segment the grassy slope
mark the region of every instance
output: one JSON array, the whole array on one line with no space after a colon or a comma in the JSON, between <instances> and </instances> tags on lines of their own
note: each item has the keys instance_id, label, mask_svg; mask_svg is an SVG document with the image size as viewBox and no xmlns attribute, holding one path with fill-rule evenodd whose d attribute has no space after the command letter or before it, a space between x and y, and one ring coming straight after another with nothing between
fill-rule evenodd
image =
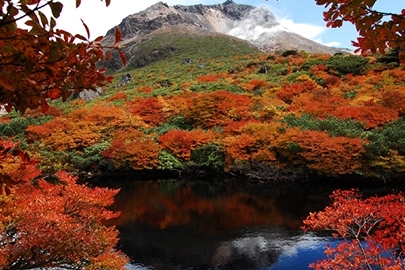
<instances>
[{"instance_id":1,"label":"grassy slope","mask_svg":"<svg viewBox=\"0 0 405 270\"><path fill-rule=\"evenodd\" d=\"M159 169L180 170L200 168L238 172L254 177L278 180L301 178L310 173L331 176L356 175L385 178L402 176L405 170L405 157L404 122L401 117L405 110L402 105L405 100L405 72L402 67L377 63L374 58L310 55L303 52L297 55L265 55L251 48L246 43L220 36L171 36L150 39L143 44L147 48L138 54L138 59L145 58L171 45L175 50L143 67L135 69L128 68L115 74L116 78L103 97L89 103L77 100L66 103L55 102L45 118L34 111L23 117L13 114L3 118L0 131L3 136L16 136L32 154L40 159L43 170L94 170ZM135 80L124 87L117 87L120 76L130 73ZM192 63L183 63L184 58L190 58ZM258 72L265 65L267 73Z\"/></svg>"}]
</instances>

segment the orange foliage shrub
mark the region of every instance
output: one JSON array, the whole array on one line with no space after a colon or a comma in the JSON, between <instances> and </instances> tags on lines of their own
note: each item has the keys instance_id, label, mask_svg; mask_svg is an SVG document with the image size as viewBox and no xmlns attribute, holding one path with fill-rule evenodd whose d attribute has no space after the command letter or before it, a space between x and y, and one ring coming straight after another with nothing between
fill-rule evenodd
<instances>
[{"instance_id":1,"label":"orange foliage shrub","mask_svg":"<svg viewBox=\"0 0 405 270\"><path fill-rule=\"evenodd\" d=\"M387 71L390 76L393 77L396 83L400 83L401 84L405 82L405 71L403 67L399 67L401 68L390 69L392 70Z\"/></svg>"},{"instance_id":2,"label":"orange foliage shrub","mask_svg":"<svg viewBox=\"0 0 405 270\"><path fill-rule=\"evenodd\" d=\"M219 78L218 77L217 75L206 75L198 77L195 79L199 82L217 82Z\"/></svg>"},{"instance_id":3,"label":"orange foliage shrub","mask_svg":"<svg viewBox=\"0 0 405 270\"><path fill-rule=\"evenodd\" d=\"M149 93L153 91L153 88L150 86L141 86L143 87L139 87L137 88L137 92L144 93Z\"/></svg>"},{"instance_id":4,"label":"orange foliage shrub","mask_svg":"<svg viewBox=\"0 0 405 270\"><path fill-rule=\"evenodd\" d=\"M366 128L369 129L382 125L388 122L397 120L399 118L396 110L378 105L372 105L368 106L356 107L346 105L339 107L334 111L333 111L331 115L344 119L349 118L357 121L366 123Z\"/></svg>"},{"instance_id":5,"label":"orange foliage shrub","mask_svg":"<svg viewBox=\"0 0 405 270\"><path fill-rule=\"evenodd\" d=\"M30 159L28 155L23 151L19 147L19 143L9 140L5 141L0 138L0 182L2 185L0 192L0 195L10 194L11 188L17 184L26 183L39 176L41 172L36 167L36 162Z\"/></svg>"},{"instance_id":6,"label":"orange foliage shrub","mask_svg":"<svg viewBox=\"0 0 405 270\"><path fill-rule=\"evenodd\" d=\"M265 87L269 84L264 80L258 79L254 79L250 80L246 83L242 83L241 86L245 91L253 91L257 89L259 89L263 87Z\"/></svg>"},{"instance_id":7,"label":"orange foliage shrub","mask_svg":"<svg viewBox=\"0 0 405 270\"><path fill-rule=\"evenodd\" d=\"M91 107L79 109L65 115L61 116L39 126L29 126L26 131L26 138L28 142L38 141L45 146L51 148L56 151L63 151L69 149L81 149L102 141L108 140L114 130L118 127L132 126L139 127L146 127L145 123L138 119L131 118L127 117L122 109L114 106L106 106L99 105Z\"/></svg>"},{"instance_id":8,"label":"orange foliage shrub","mask_svg":"<svg viewBox=\"0 0 405 270\"><path fill-rule=\"evenodd\" d=\"M190 131L182 130L172 130L160 136L158 140L163 148L170 151L179 158L187 161L190 160L192 150L209 143L213 140L214 136L213 131L208 131L206 132L200 129Z\"/></svg>"},{"instance_id":9,"label":"orange foliage shrub","mask_svg":"<svg viewBox=\"0 0 405 270\"><path fill-rule=\"evenodd\" d=\"M278 135L281 124L279 123L248 123L238 129L239 135L229 136L224 139L224 145L227 156L228 163L237 160L246 160L267 163L275 161L276 159L275 153L270 148L274 140Z\"/></svg>"},{"instance_id":10,"label":"orange foliage shrub","mask_svg":"<svg viewBox=\"0 0 405 270\"><path fill-rule=\"evenodd\" d=\"M133 100L126 103L125 107L132 115L136 115L141 117L147 124L154 126L161 124L165 121L165 114L162 110L162 106L157 98L153 97L149 97L151 98Z\"/></svg>"},{"instance_id":11,"label":"orange foliage shrub","mask_svg":"<svg viewBox=\"0 0 405 270\"><path fill-rule=\"evenodd\" d=\"M216 126L224 126L233 121L239 121L249 119L252 117L249 109L250 97L246 95L235 94L224 91L213 92L201 94L194 98L193 97L192 104L184 112L184 117L196 127L208 128Z\"/></svg>"},{"instance_id":12,"label":"orange foliage shrub","mask_svg":"<svg viewBox=\"0 0 405 270\"><path fill-rule=\"evenodd\" d=\"M332 114L336 109L341 106L346 105L348 101L341 96L337 96L331 95L328 92L320 91L315 93L302 93L299 97L295 99L294 106L294 110L299 110L322 118Z\"/></svg>"},{"instance_id":13,"label":"orange foliage shrub","mask_svg":"<svg viewBox=\"0 0 405 270\"><path fill-rule=\"evenodd\" d=\"M170 118L177 115L181 115L190 108L193 104L193 99L197 98L201 95L198 93L183 93L181 94L168 97L160 97L162 96L157 97L157 98L162 106L162 110L165 115L166 120L167 119L171 119Z\"/></svg>"},{"instance_id":14,"label":"orange foliage shrub","mask_svg":"<svg viewBox=\"0 0 405 270\"><path fill-rule=\"evenodd\" d=\"M285 85L284 88L276 93L276 97L282 100L288 104L291 104L293 101L294 97L295 97L303 92L304 92L305 88L303 84L288 84L290 85Z\"/></svg>"},{"instance_id":15,"label":"orange foliage shrub","mask_svg":"<svg viewBox=\"0 0 405 270\"><path fill-rule=\"evenodd\" d=\"M152 169L156 168L158 165L158 158L160 150L160 146L154 141L152 137L138 130L130 128L131 129L123 129L117 130L113 136L113 139L110 147L103 151L102 155L104 158L108 158L112 160L116 168L131 168L135 170Z\"/></svg>"},{"instance_id":16,"label":"orange foliage shrub","mask_svg":"<svg viewBox=\"0 0 405 270\"><path fill-rule=\"evenodd\" d=\"M301 131L297 129L289 129L286 133L281 135L276 142L276 148L279 153L294 163L300 163L317 172L327 175L335 175L352 174L362 167L362 154L366 152L363 145L366 142L359 138L337 137L330 137L327 133L319 131ZM288 149L291 143L295 144L295 149Z\"/></svg>"},{"instance_id":17,"label":"orange foliage shrub","mask_svg":"<svg viewBox=\"0 0 405 270\"><path fill-rule=\"evenodd\" d=\"M224 145L226 153L226 154L234 160L249 160L251 157L252 152L256 151L255 144L256 141L254 137L248 134L243 134L234 136L224 138Z\"/></svg>"},{"instance_id":18,"label":"orange foliage shrub","mask_svg":"<svg viewBox=\"0 0 405 270\"><path fill-rule=\"evenodd\" d=\"M109 101L120 100L124 100L128 99L128 95L126 93L122 92L118 92L116 93L106 100Z\"/></svg>"},{"instance_id":19,"label":"orange foliage shrub","mask_svg":"<svg viewBox=\"0 0 405 270\"><path fill-rule=\"evenodd\" d=\"M405 93L393 90L394 91L384 91L382 94L382 102L383 106L396 110L401 117L405 114Z\"/></svg>"}]
</instances>

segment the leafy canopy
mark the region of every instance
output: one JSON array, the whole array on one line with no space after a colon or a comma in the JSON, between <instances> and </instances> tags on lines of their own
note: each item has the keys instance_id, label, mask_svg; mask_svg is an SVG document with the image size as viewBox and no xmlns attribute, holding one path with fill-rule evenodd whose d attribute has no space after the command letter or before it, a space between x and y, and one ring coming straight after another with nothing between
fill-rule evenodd
<instances>
[{"instance_id":1,"label":"leafy canopy","mask_svg":"<svg viewBox=\"0 0 405 270\"><path fill-rule=\"evenodd\" d=\"M343 22L350 22L355 26L359 34L357 41L352 41L353 45L359 49L355 51L365 53L370 52L374 53L377 52L384 53L387 48L400 51L401 62L405 62L405 55L404 51L405 47L404 39L405 29L405 8L398 13L394 13L375 10L374 7L377 0L316 0L316 4L325 6L327 9L323 15L328 27L338 28L342 26Z\"/></svg>"},{"instance_id":2,"label":"leafy canopy","mask_svg":"<svg viewBox=\"0 0 405 270\"><path fill-rule=\"evenodd\" d=\"M7 111L14 107L23 112L28 108L33 109L39 107L44 111L48 109L47 98L54 99L62 97L63 101L74 92L79 92L85 89L95 89L104 85L110 78L105 77L104 70L96 68L96 63L103 58L104 54L101 43L102 37L99 37L92 41L89 40L90 33L88 28L83 21L87 34L87 38L80 35L74 35L64 30L57 28L56 20L62 12L63 4L54 0L0 0L0 104L6 105ZM121 35L117 28L116 35L116 44L109 49L117 49ZM24 22L28 29L24 29L17 24L18 21ZM42 11L49 8L52 15L48 16ZM80 6L81 0L76 0L76 7ZM104 0L106 5L110 5L110 0Z\"/></svg>"}]
</instances>

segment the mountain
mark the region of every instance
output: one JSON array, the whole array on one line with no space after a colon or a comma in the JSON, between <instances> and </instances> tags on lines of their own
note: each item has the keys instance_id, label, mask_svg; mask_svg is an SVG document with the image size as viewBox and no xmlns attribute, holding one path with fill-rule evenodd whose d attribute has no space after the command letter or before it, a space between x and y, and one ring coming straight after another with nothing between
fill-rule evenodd
<instances>
[{"instance_id":1,"label":"mountain","mask_svg":"<svg viewBox=\"0 0 405 270\"><path fill-rule=\"evenodd\" d=\"M187 43L193 39L194 50L211 49L217 43L205 44L204 39L211 38L217 42L221 39L223 43L229 43L233 52L238 53L238 48L246 52L262 51L268 53L286 50L304 50L310 53L322 53L333 54L343 50L322 45L289 31L281 26L269 9L262 7L257 7L235 3L231 0L227 1L221 4L211 5L192 5L188 6L180 5L170 6L162 2L155 4L143 11L126 17L118 26L122 34L122 40L121 45L127 57L129 65L133 67L141 67L153 61L173 55L177 52L192 49ZM110 62L102 64L114 71L123 67L116 55ZM113 44L115 28L108 31L102 43L107 46Z\"/></svg>"}]
</instances>

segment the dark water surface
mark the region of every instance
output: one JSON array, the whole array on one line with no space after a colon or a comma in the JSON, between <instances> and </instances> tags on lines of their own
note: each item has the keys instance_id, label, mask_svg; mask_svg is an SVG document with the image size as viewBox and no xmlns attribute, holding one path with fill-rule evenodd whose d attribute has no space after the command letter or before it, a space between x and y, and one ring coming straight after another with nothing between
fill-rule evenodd
<instances>
[{"instance_id":1,"label":"dark water surface","mask_svg":"<svg viewBox=\"0 0 405 270\"><path fill-rule=\"evenodd\" d=\"M136 177L120 176L102 180L108 182L110 187L121 188L113 208L120 211L122 216L112 221L120 231L120 249L133 260L127 269L275 269L309 269L308 264L324 257L323 251L327 242L333 239L306 234L300 230L302 220L311 212L323 209L329 202L329 194L336 188L344 189L357 187L366 194L381 194L393 191L392 187L379 183L369 184L364 188L364 184L351 181L337 184L328 181L312 183L265 185L251 184L241 181L216 180L208 179L142 180Z\"/></svg>"}]
</instances>

